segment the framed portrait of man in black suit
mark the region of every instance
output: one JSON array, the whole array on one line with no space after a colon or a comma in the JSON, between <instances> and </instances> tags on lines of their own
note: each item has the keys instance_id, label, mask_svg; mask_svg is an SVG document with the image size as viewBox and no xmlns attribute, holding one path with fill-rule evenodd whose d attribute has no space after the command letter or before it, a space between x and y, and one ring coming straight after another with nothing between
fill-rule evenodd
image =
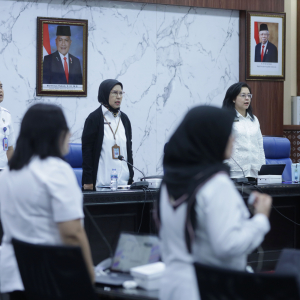
<instances>
[{"instance_id":1,"label":"framed portrait of man in black suit","mask_svg":"<svg viewBox=\"0 0 300 300\"><path fill-rule=\"evenodd\" d=\"M37 22L38 37L37 48L37 95L42 96L87 96L87 36L88 20L63 19L38 17Z\"/></svg>"},{"instance_id":2,"label":"framed portrait of man in black suit","mask_svg":"<svg viewBox=\"0 0 300 300\"><path fill-rule=\"evenodd\" d=\"M285 13L267 13L247 12L247 37L246 70L247 74L246 79L249 80L269 80L267 81L279 80L283 81L285 78Z\"/></svg>"}]
</instances>

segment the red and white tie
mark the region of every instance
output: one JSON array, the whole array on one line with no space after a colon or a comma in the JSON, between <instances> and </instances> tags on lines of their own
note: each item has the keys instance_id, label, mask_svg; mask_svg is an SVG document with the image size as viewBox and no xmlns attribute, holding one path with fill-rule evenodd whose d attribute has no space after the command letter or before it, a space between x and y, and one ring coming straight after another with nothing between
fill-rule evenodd
<instances>
[{"instance_id":1,"label":"red and white tie","mask_svg":"<svg viewBox=\"0 0 300 300\"><path fill-rule=\"evenodd\" d=\"M68 58L64 57L64 69L67 82L68 84L69 78L68 65L66 59Z\"/></svg>"},{"instance_id":2,"label":"red and white tie","mask_svg":"<svg viewBox=\"0 0 300 300\"><path fill-rule=\"evenodd\" d=\"M261 58L261 62L263 62L264 52L264 46L265 48L264 44L262 47Z\"/></svg>"}]
</instances>

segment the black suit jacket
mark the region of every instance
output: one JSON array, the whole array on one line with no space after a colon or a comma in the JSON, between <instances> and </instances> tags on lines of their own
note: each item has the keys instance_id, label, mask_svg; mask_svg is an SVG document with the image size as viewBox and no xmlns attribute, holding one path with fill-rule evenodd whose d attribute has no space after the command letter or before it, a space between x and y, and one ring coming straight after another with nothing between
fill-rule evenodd
<instances>
[{"instance_id":1,"label":"black suit jacket","mask_svg":"<svg viewBox=\"0 0 300 300\"><path fill-rule=\"evenodd\" d=\"M60 56L58 51L44 57L43 68L43 84L67 84L82 85L82 76L81 67L79 59L69 53L69 84L67 82L64 70Z\"/></svg>"},{"instance_id":2,"label":"black suit jacket","mask_svg":"<svg viewBox=\"0 0 300 300\"><path fill-rule=\"evenodd\" d=\"M277 47L273 44L268 41L267 47L263 58L263 62L278 62L278 58ZM261 62L261 43L260 43L256 45L255 50L255 62Z\"/></svg>"},{"instance_id":3,"label":"black suit jacket","mask_svg":"<svg viewBox=\"0 0 300 300\"><path fill-rule=\"evenodd\" d=\"M101 106L89 115L85 122L83 131L82 136L82 154L83 162L82 166L83 170L82 181L82 186L85 184L89 184L93 183L95 191L98 168L99 161L101 153L104 134L104 119L101 104ZM132 143L132 134L131 125L130 121L128 117L125 113L121 112L121 120L124 126L125 130L126 139L127 147L127 159L129 163L133 164ZM127 163L130 175L129 179L128 184L132 184L134 174L133 167L128 164Z\"/></svg>"}]
</instances>

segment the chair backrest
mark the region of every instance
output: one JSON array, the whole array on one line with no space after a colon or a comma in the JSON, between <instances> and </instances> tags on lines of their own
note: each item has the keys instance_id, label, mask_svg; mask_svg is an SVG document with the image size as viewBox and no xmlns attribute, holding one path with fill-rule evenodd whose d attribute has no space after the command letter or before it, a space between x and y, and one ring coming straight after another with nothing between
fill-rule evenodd
<instances>
[{"instance_id":1,"label":"chair backrest","mask_svg":"<svg viewBox=\"0 0 300 300\"><path fill-rule=\"evenodd\" d=\"M70 164L73 169L80 187L81 189L82 185L82 145L78 143L70 143L69 146L69 152L65 157L66 161Z\"/></svg>"},{"instance_id":2,"label":"chair backrest","mask_svg":"<svg viewBox=\"0 0 300 300\"><path fill-rule=\"evenodd\" d=\"M266 164L286 164L286 166L283 172L282 177L284 181L291 181L292 179L292 175L291 168L292 162L290 158L290 142L287 138L275 137L266 136L264 137L263 138L263 144L266 160Z\"/></svg>"},{"instance_id":3,"label":"chair backrest","mask_svg":"<svg viewBox=\"0 0 300 300\"><path fill-rule=\"evenodd\" d=\"M70 164L72 168L82 168L82 145L78 143L70 143L69 146L69 152L65 157L66 161Z\"/></svg>"},{"instance_id":4,"label":"chair backrest","mask_svg":"<svg viewBox=\"0 0 300 300\"><path fill-rule=\"evenodd\" d=\"M299 288L300 286L300 250L296 249L292 249L284 248L281 253L278 261L276 265L275 273L280 274L292 274L296 276L298 282Z\"/></svg>"},{"instance_id":5,"label":"chair backrest","mask_svg":"<svg viewBox=\"0 0 300 300\"><path fill-rule=\"evenodd\" d=\"M294 300L299 299L299 292L296 278L292 275L259 274L248 273L213 267L195 263L195 267L200 294L202 300L220 299L225 300L285 300Z\"/></svg>"},{"instance_id":6,"label":"chair backrest","mask_svg":"<svg viewBox=\"0 0 300 300\"><path fill-rule=\"evenodd\" d=\"M27 298L33 300L76 300L89 299L96 300L97 298L89 277L80 247L64 246L58 246L31 244L14 239L12 241L14 249L25 291Z\"/></svg>"}]
</instances>

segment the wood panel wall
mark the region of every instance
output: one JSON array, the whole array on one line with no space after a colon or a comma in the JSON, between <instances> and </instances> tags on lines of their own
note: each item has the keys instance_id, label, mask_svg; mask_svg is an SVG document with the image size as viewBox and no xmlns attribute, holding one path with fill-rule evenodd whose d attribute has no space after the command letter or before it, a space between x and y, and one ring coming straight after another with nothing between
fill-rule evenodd
<instances>
[{"instance_id":1,"label":"wood panel wall","mask_svg":"<svg viewBox=\"0 0 300 300\"><path fill-rule=\"evenodd\" d=\"M284 0L120 0L122 1L161 4L184 6L190 6L207 8L226 9L240 10L240 35L239 39L240 43L239 60L239 81L245 81L246 75L245 65L246 53L246 10L251 11L284 12ZM259 119L263 136L264 135L283 136L283 109L284 87L283 81L246 81L251 88L253 96L253 109L254 113ZM298 47L298 64L300 64L300 47ZM298 88L298 95L300 90L300 85ZM300 30L298 30L298 37L300 34ZM298 67L299 72L300 72L300 68Z\"/></svg>"},{"instance_id":2,"label":"wood panel wall","mask_svg":"<svg viewBox=\"0 0 300 300\"><path fill-rule=\"evenodd\" d=\"M183 6L190 6L208 8L226 9L243 10L254 10L258 11L279 12L284 12L284 0L115 0L118 1L135 2L144 3L161 4Z\"/></svg>"},{"instance_id":3,"label":"wood panel wall","mask_svg":"<svg viewBox=\"0 0 300 300\"><path fill-rule=\"evenodd\" d=\"M283 109L284 87L284 81L246 81L246 11L240 11L240 35L239 68L239 80L247 83L251 87L251 91L253 95L253 99L252 104L254 113L260 121L261 130L263 135L279 136L283 137Z\"/></svg>"}]
</instances>

